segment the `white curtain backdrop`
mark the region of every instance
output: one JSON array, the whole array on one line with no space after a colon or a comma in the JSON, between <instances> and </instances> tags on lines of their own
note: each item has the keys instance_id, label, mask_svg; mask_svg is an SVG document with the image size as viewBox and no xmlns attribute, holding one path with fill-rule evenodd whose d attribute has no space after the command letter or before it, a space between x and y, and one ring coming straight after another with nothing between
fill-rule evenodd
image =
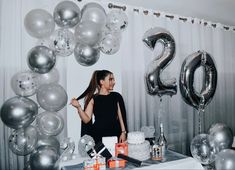
<instances>
[{"instance_id":1,"label":"white curtain backdrop","mask_svg":"<svg viewBox=\"0 0 235 170\"><path fill-rule=\"evenodd\" d=\"M155 126L157 137L159 134L159 120L158 116L162 116L162 121L164 125L165 133L170 148L185 154L190 154L189 147L194 134L195 128L198 124L198 120L197 111L183 101L179 88L179 79L181 66L185 58L189 55L199 50L206 50L215 60L218 73L217 89L214 98L205 109L205 133L209 127L213 123L221 122L226 124L232 128L235 133L235 123L234 86L234 59L235 33L232 27L224 28L223 24L215 24L208 21L200 20L196 18L187 18L162 12L148 10L148 15L145 9L132 7L128 6L126 11L129 20L129 24L122 45L121 55L122 57L122 91L127 109L129 131L140 130L142 126ZM144 82L144 74L147 67L157 55L156 53L160 54L161 46L159 46L153 51L146 47L142 40L144 34L149 28L160 27L167 29L173 35L176 45L176 50L175 57L163 72L163 79L176 78L178 86L177 90L177 94L171 97L163 95L161 104L159 96L151 96L147 94ZM195 74L195 87L199 93L202 86L202 73L200 67ZM160 16L154 15L154 13L159 13Z\"/></svg>"},{"instance_id":2,"label":"white curtain backdrop","mask_svg":"<svg viewBox=\"0 0 235 170\"><path fill-rule=\"evenodd\" d=\"M109 69L117 74L117 86L122 94L126 104L129 131L139 130L143 126L155 126L157 132L156 137L159 133L159 123L158 116L160 111L165 129L165 134L170 148L185 154L190 154L189 150L190 142L193 137L194 127L197 117L197 111L185 103L182 98L179 89L179 84L177 94L172 97L164 96L161 104L158 96L151 96L147 94L144 82L144 73L149 64L154 58L154 53L143 44L142 39L145 32L151 28L156 27L162 27L166 29L173 35L176 45L176 52L175 57L168 67L163 72L165 78L171 78L175 77L179 83L180 70L184 59L189 55L199 50L204 50L211 54L214 58L216 63L218 74L217 90L213 99L209 105L205 108L205 130L213 123L220 122L227 123L235 133L235 112L234 96L235 72L233 68L235 63L233 56L235 49L235 31L229 26L227 31L222 24L217 23L215 28L212 23L194 18L186 18L187 21L182 20L181 16L173 15L172 19L166 16L165 12L148 10L148 14L143 13L146 9L139 8L131 6L127 6L126 13L128 17L128 27L122 34L122 40L119 52L112 56L101 56L99 62L95 65L89 68L80 67L74 58L66 58L58 57L56 66L60 73L60 84L66 89L69 94L69 98L76 96L78 91L84 90L88 84L91 74L96 69ZM40 8L47 10L52 13L53 9L61 0L0 0L0 107L8 99L15 95L11 88L10 83L12 77L15 73L28 69L26 61L27 54L30 49L36 45L37 40L29 36L24 29L24 17L31 9ZM5 170L22 170L27 159L21 156L17 156L11 152L8 146L8 138L12 130L6 126L0 120L0 169ZM74 128L75 124L79 124L80 120L73 108L69 107L73 113L66 115L67 109L65 108L60 111L64 116L64 121L67 122L67 115L69 120L59 138L67 135L67 126L68 128L68 136L79 136L79 129ZM196 76L195 85L196 89L200 89L202 82L200 71ZM102 3L101 0L98 2L104 6L106 10L110 10L107 3ZM78 118L73 122L73 117L72 114ZM159 17L153 13L160 13ZM87 0L82 3L91 2ZM79 7L83 6L78 3Z\"/></svg>"}]
</instances>

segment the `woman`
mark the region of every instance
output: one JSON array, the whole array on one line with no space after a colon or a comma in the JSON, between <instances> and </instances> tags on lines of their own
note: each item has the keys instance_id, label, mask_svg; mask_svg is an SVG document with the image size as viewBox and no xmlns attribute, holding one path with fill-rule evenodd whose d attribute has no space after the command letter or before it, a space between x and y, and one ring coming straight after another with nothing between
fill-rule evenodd
<instances>
[{"instance_id":1,"label":"woman","mask_svg":"<svg viewBox=\"0 0 235 170\"><path fill-rule=\"evenodd\" d=\"M91 135L94 139L96 143L102 141L102 137L109 136L117 136L120 142L124 142L126 139L127 128L126 119L126 113L124 104L122 96L116 92L112 92L113 88L115 84L115 80L112 72L105 70L96 70L93 74L88 87L78 98L73 98L70 103L76 108L80 117L82 121L82 135L86 134ZM78 100L83 99L81 98L85 98L84 111L82 108ZM92 114L94 114L95 120L93 124L92 123Z\"/></svg>"}]
</instances>

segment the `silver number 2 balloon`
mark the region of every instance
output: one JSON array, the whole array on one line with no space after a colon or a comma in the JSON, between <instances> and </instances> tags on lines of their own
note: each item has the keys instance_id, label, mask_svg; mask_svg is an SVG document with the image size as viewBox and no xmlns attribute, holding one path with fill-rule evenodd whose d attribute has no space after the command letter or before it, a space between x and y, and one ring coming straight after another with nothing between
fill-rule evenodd
<instances>
[{"instance_id":1,"label":"silver number 2 balloon","mask_svg":"<svg viewBox=\"0 0 235 170\"><path fill-rule=\"evenodd\" d=\"M184 61L181 68L179 85L180 83L180 90L183 98L186 103L198 109L202 108L203 109L211 100L214 95L216 90L217 80L217 70L214 62L213 59L207 52L203 51L198 51L188 56ZM194 86L194 76L196 69L200 67L201 65L204 69L203 80L204 80L202 89L200 93L195 90L193 84Z\"/></svg>"},{"instance_id":2,"label":"silver number 2 balloon","mask_svg":"<svg viewBox=\"0 0 235 170\"><path fill-rule=\"evenodd\" d=\"M163 95L169 95L171 96L176 94L177 92L177 87L176 80L175 78L168 80L162 81L160 77L161 72L165 69L168 64L173 60L175 53L175 42L173 36L166 30L162 28L157 27L153 28L152 28L145 33L143 39L144 44L149 48L150 48L152 51L157 43L161 43L163 47L163 49L162 53L151 62L148 66L147 70L145 74L145 81L147 89L147 92L151 95L157 95L161 97Z\"/></svg>"}]
</instances>

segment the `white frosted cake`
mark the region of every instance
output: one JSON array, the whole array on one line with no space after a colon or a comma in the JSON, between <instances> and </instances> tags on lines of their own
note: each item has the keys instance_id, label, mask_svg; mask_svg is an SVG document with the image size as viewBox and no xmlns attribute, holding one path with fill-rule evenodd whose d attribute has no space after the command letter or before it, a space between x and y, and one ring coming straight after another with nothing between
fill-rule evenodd
<instances>
[{"instance_id":1,"label":"white frosted cake","mask_svg":"<svg viewBox=\"0 0 235 170\"><path fill-rule=\"evenodd\" d=\"M149 142L145 140L145 137L143 132L135 131L137 132L129 132L128 135L127 139L128 145L128 156L129 156L142 161L150 158L150 144Z\"/></svg>"},{"instance_id":2,"label":"white frosted cake","mask_svg":"<svg viewBox=\"0 0 235 170\"><path fill-rule=\"evenodd\" d=\"M128 135L127 142L130 144L140 144L144 142L145 141L145 137L143 132L137 131L133 132L129 132Z\"/></svg>"}]
</instances>

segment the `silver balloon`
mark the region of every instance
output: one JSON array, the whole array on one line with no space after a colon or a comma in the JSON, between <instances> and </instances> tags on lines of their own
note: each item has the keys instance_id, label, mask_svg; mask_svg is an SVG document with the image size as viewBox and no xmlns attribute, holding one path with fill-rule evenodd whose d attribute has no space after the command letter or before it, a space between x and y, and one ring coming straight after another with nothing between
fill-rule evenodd
<instances>
[{"instance_id":1,"label":"silver balloon","mask_svg":"<svg viewBox=\"0 0 235 170\"><path fill-rule=\"evenodd\" d=\"M89 21L85 21L78 24L75 29L75 33L76 41L80 43L82 43L93 46L99 42L101 38L102 34L102 32L100 28L93 22Z\"/></svg>"},{"instance_id":2,"label":"silver balloon","mask_svg":"<svg viewBox=\"0 0 235 170\"><path fill-rule=\"evenodd\" d=\"M97 48L91 47L91 46L79 43L75 46L74 53L75 58L80 65L85 66L90 66L96 63L98 60L100 56L100 52Z\"/></svg>"},{"instance_id":3,"label":"silver balloon","mask_svg":"<svg viewBox=\"0 0 235 170\"><path fill-rule=\"evenodd\" d=\"M112 30L122 30L122 31L126 29L128 24L128 18L126 14L123 10L112 10L108 13L107 17L107 21L106 26Z\"/></svg>"},{"instance_id":4,"label":"silver balloon","mask_svg":"<svg viewBox=\"0 0 235 170\"><path fill-rule=\"evenodd\" d=\"M61 154L59 159L63 161L66 161L71 160L75 149L75 142L70 138L66 138L62 140L60 146L62 147L60 148L64 150Z\"/></svg>"},{"instance_id":5,"label":"silver balloon","mask_svg":"<svg viewBox=\"0 0 235 170\"><path fill-rule=\"evenodd\" d=\"M60 143L56 137L52 136L42 135L42 134L38 136L38 140L37 142L36 149L42 146L47 146L54 147L59 154L60 152Z\"/></svg>"},{"instance_id":6,"label":"silver balloon","mask_svg":"<svg viewBox=\"0 0 235 170\"><path fill-rule=\"evenodd\" d=\"M191 142L190 148L192 156L196 159L201 163L207 165L215 161L216 153L214 149L211 145L212 141L213 142L208 134L200 134L196 136L195 136Z\"/></svg>"},{"instance_id":7,"label":"silver balloon","mask_svg":"<svg viewBox=\"0 0 235 170\"><path fill-rule=\"evenodd\" d=\"M165 95L169 95L171 96L176 94L177 93L177 89L176 80L175 78L168 80L163 81L160 74L162 73L163 69L165 69L173 59L175 54L175 42L173 36L166 30L162 28L156 27L152 28L145 33L142 40L146 46L152 50L153 50L155 46L157 43L161 43L163 46L163 52L152 61L148 66L146 70L145 77L145 83L147 88L147 92L151 95L156 95L160 96Z\"/></svg>"},{"instance_id":8,"label":"silver balloon","mask_svg":"<svg viewBox=\"0 0 235 170\"><path fill-rule=\"evenodd\" d=\"M38 113L38 107L36 103L32 100L24 97L14 96L16 97L13 97L4 102L1 108L1 118L3 122L4 123L9 127L15 129L17 129L29 126L35 119Z\"/></svg>"},{"instance_id":9,"label":"silver balloon","mask_svg":"<svg viewBox=\"0 0 235 170\"><path fill-rule=\"evenodd\" d=\"M225 124L221 123L216 123L211 125L208 131L208 134L211 135L214 140L215 141L214 146L217 152L219 152L224 149L230 149L232 147L233 141L233 134L232 129Z\"/></svg>"},{"instance_id":10,"label":"silver balloon","mask_svg":"<svg viewBox=\"0 0 235 170\"><path fill-rule=\"evenodd\" d=\"M8 141L9 143L9 147L13 153L23 156L28 154L32 152L34 150L37 143L37 138L38 134L36 128L32 126L27 126L29 127L18 129L13 131L9 137Z\"/></svg>"},{"instance_id":11,"label":"silver balloon","mask_svg":"<svg viewBox=\"0 0 235 170\"><path fill-rule=\"evenodd\" d=\"M56 163L59 157L59 155L55 149L54 147L48 146L40 146L35 152L30 155L30 160L29 158L30 164L30 168L31 166L32 170L58 170L58 165Z\"/></svg>"},{"instance_id":12,"label":"silver balloon","mask_svg":"<svg viewBox=\"0 0 235 170\"><path fill-rule=\"evenodd\" d=\"M63 129L64 127L64 121L62 117L58 114L57 113L47 112L48 111L41 113L37 116L37 123L39 131L43 134L50 136L55 136L59 134Z\"/></svg>"},{"instance_id":13,"label":"silver balloon","mask_svg":"<svg viewBox=\"0 0 235 170\"><path fill-rule=\"evenodd\" d=\"M56 57L54 52L52 50L45 46L36 46L29 51L27 61L28 61L28 65L31 70L38 73L43 74L49 72L54 66L56 61Z\"/></svg>"},{"instance_id":14,"label":"silver balloon","mask_svg":"<svg viewBox=\"0 0 235 170\"><path fill-rule=\"evenodd\" d=\"M99 46L100 46L100 50L104 53L110 55L115 54L120 48L120 38L118 37L116 37L112 34L107 34L106 36L101 39Z\"/></svg>"},{"instance_id":15,"label":"silver balloon","mask_svg":"<svg viewBox=\"0 0 235 170\"><path fill-rule=\"evenodd\" d=\"M81 19L82 23L84 21L91 21L95 23L100 27L98 28L103 28L105 26L106 22L106 13L103 7L97 3L93 2L89 2L91 3L87 3L82 9L81 13L82 17Z\"/></svg>"},{"instance_id":16,"label":"silver balloon","mask_svg":"<svg viewBox=\"0 0 235 170\"><path fill-rule=\"evenodd\" d=\"M90 149L94 148L95 144L95 142L93 138L91 136L87 135L83 135L80 139L78 145L78 150L79 154L83 157L87 157L88 155L88 153L87 153Z\"/></svg>"},{"instance_id":17,"label":"silver balloon","mask_svg":"<svg viewBox=\"0 0 235 170\"><path fill-rule=\"evenodd\" d=\"M72 32L68 29L64 29L62 28L57 30L50 36L51 42L52 40L51 47L55 52L57 54L61 56L68 56L72 54L74 50L75 44L75 40L73 32Z\"/></svg>"},{"instance_id":18,"label":"silver balloon","mask_svg":"<svg viewBox=\"0 0 235 170\"><path fill-rule=\"evenodd\" d=\"M213 59L207 52L203 51L198 51L188 56L184 61L181 67L180 78L179 82L180 88L181 93L183 98L186 103L198 109L202 108L209 104L213 97L215 93L217 84L217 70L214 62ZM204 80L202 89L200 93L195 90L194 87L194 76L196 69L200 67L200 66L204 67L204 70L205 74L203 74L203 80Z\"/></svg>"},{"instance_id":19,"label":"silver balloon","mask_svg":"<svg viewBox=\"0 0 235 170\"><path fill-rule=\"evenodd\" d=\"M80 8L74 2L70 1L62 1L55 7L53 15L55 21L58 26L67 28L70 27L70 28L75 26L80 21L80 17L81 13Z\"/></svg>"},{"instance_id":20,"label":"silver balloon","mask_svg":"<svg viewBox=\"0 0 235 170\"><path fill-rule=\"evenodd\" d=\"M38 87L38 83L37 74L31 71L23 71L18 73L17 73L12 77L11 82L11 86L16 95L23 96L31 96L35 94Z\"/></svg>"},{"instance_id":21,"label":"silver balloon","mask_svg":"<svg viewBox=\"0 0 235 170\"><path fill-rule=\"evenodd\" d=\"M38 74L38 77L37 75L39 85L46 84L54 83L58 83L60 78L58 68L57 70L54 66L54 68L48 72L44 74Z\"/></svg>"},{"instance_id":22,"label":"silver balloon","mask_svg":"<svg viewBox=\"0 0 235 170\"><path fill-rule=\"evenodd\" d=\"M235 151L230 149L226 149L224 150L223 150L216 156L215 165L216 170L234 170L235 168Z\"/></svg>"},{"instance_id":23,"label":"silver balloon","mask_svg":"<svg viewBox=\"0 0 235 170\"><path fill-rule=\"evenodd\" d=\"M41 9L33 9L26 15L24 21L24 25L26 29L27 32L32 36L37 38L41 38L46 37L51 35L55 28L55 24L53 18L51 14L45 10Z\"/></svg>"},{"instance_id":24,"label":"silver balloon","mask_svg":"<svg viewBox=\"0 0 235 170\"><path fill-rule=\"evenodd\" d=\"M36 94L37 100L40 106L47 111L55 112L61 110L67 103L68 97L66 92L62 86L56 83L53 83L49 84L44 84L39 87Z\"/></svg>"}]
</instances>

